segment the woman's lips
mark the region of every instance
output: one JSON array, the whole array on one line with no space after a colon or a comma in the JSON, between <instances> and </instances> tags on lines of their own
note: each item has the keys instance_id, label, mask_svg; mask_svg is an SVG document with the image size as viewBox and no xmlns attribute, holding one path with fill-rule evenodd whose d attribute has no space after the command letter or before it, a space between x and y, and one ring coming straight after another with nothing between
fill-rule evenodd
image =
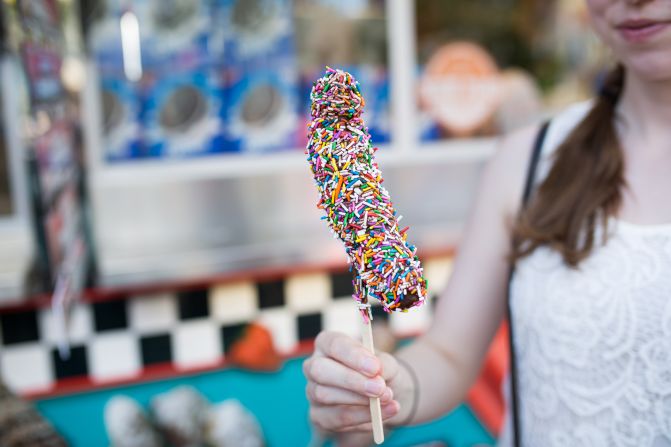
<instances>
[{"instance_id":1,"label":"woman's lips","mask_svg":"<svg viewBox=\"0 0 671 447\"><path fill-rule=\"evenodd\" d=\"M642 20L633 20L622 23L616 27L624 39L632 43L641 43L647 41L670 26L671 22L665 22Z\"/></svg>"}]
</instances>

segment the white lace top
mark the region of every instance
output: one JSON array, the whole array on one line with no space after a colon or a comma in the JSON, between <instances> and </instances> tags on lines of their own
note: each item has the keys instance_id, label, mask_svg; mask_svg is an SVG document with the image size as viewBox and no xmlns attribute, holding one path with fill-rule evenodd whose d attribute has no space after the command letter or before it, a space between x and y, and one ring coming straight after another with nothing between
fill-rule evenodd
<instances>
[{"instance_id":1,"label":"white lace top","mask_svg":"<svg viewBox=\"0 0 671 447\"><path fill-rule=\"evenodd\" d=\"M565 267L559 254L542 247L518 263L511 287L511 294L517 362L522 441L523 447L654 447L671 446L671 225L635 225L611 218L608 243L597 248L576 270ZM547 173L550 154L589 109L590 103L581 103L566 110L553 120L547 134L537 175L537 181ZM509 412L498 445L502 447L512 446Z\"/></svg>"}]
</instances>

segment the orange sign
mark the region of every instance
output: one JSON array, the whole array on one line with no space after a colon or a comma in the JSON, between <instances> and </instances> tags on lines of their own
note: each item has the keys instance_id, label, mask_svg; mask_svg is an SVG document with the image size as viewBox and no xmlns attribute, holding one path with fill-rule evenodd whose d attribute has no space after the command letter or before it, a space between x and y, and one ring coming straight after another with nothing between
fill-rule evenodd
<instances>
[{"instance_id":1,"label":"orange sign","mask_svg":"<svg viewBox=\"0 0 671 447\"><path fill-rule=\"evenodd\" d=\"M440 47L430 59L420 80L419 94L422 107L444 128L451 134L460 137L469 136L486 124L495 112L501 100L501 85L499 71L494 60L486 50L476 44L468 42L454 42Z\"/></svg>"}]
</instances>

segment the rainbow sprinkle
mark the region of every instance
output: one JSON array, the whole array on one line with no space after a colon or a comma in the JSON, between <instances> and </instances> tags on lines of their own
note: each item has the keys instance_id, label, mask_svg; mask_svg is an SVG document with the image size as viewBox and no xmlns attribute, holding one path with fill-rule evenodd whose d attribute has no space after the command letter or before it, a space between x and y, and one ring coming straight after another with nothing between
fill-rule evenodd
<instances>
[{"instance_id":1,"label":"rainbow sprinkle","mask_svg":"<svg viewBox=\"0 0 671 447\"><path fill-rule=\"evenodd\" d=\"M381 185L383 180L373 154L378 150L371 145L370 136L361 116L365 102L361 94L358 83L349 73L327 67L325 75L314 84L311 94L311 116L306 153L320 196L317 206L325 211L325 217L332 231L344 242L350 265L357 272L354 281L355 291L353 297L361 304L366 304L369 296L378 299L386 311L405 310L422 304L425 300L427 283L414 246L407 242L407 227L399 230L399 222L388 193Z\"/></svg>"}]
</instances>

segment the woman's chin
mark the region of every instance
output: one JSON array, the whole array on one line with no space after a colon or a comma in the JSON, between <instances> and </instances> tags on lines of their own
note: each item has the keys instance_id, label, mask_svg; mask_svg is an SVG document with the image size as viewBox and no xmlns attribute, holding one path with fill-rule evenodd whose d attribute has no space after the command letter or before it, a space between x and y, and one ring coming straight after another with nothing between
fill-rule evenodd
<instances>
[{"instance_id":1,"label":"woman's chin","mask_svg":"<svg viewBox=\"0 0 671 447\"><path fill-rule=\"evenodd\" d=\"M629 55L625 60L625 64L628 71L633 72L640 78L649 82L667 82L671 83L671 49L663 51L651 52L644 54Z\"/></svg>"}]
</instances>

